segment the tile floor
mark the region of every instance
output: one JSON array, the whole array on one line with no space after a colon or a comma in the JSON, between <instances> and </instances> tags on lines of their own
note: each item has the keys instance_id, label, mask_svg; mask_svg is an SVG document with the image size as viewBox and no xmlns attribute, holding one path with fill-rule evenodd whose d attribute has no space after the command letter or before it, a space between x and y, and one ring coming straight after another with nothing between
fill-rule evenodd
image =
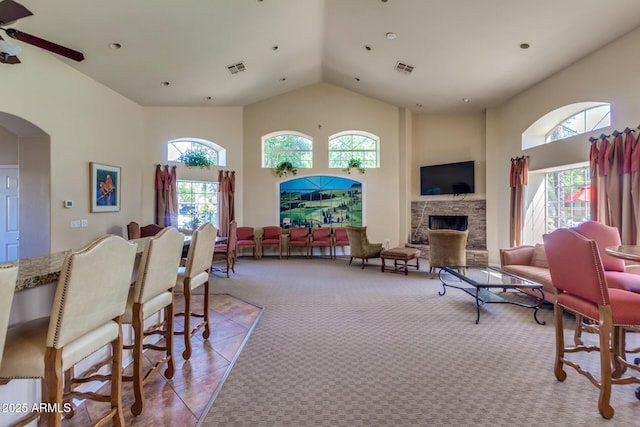
<instances>
[{"instance_id":1,"label":"tile floor","mask_svg":"<svg viewBox=\"0 0 640 427\"><path fill-rule=\"evenodd\" d=\"M144 387L145 397L145 408L140 416L133 416L129 409L134 400L132 382L123 382L123 407L126 426L194 426L205 413L240 351L245 340L262 312L261 308L225 294L215 294L210 296L210 313L211 337L206 341L201 337L201 330L192 340L192 355L189 361L183 360L181 355L184 348L183 336L176 336L174 341L175 371L173 378L169 380L160 375L154 375ZM87 401L77 407L74 417L63 421L63 426L83 426L90 425L92 419L100 416L108 410L109 404ZM154 361L154 352L147 351L144 356L149 367ZM195 310L201 310L203 295L195 295ZM183 307L182 295L176 295L176 311L182 311ZM176 329L182 330L183 323L180 317L175 320ZM131 372L129 367L124 373ZM164 368L158 372L164 372Z\"/></svg>"}]
</instances>

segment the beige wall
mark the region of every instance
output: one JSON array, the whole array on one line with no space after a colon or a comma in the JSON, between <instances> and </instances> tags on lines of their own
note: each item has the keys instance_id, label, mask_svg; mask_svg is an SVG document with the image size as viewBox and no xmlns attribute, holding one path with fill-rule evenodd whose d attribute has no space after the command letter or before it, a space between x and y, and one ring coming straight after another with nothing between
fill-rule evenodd
<instances>
[{"instance_id":1,"label":"beige wall","mask_svg":"<svg viewBox=\"0 0 640 427\"><path fill-rule=\"evenodd\" d=\"M286 130L300 132L313 138L314 159L312 169L298 169L298 177L314 175L325 175L346 176L363 182L365 197L364 223L369 227L369 236L372 241L381 242L389 238L391 246L399 244L400 226L400 195L403 190L399 184L399 172L404 169L399 160L399 111L397 107L324 83L320 83L248 106L244 111L244 167L245 181L243 197L245 207L244 225L259 227L279 224L278 195L281 178L276 177L272 169L262 169L261 164L261 136L272 132ZM380 137L380 169L367 169L366 174L347 175L339 169L329 169L327 141L330 135L346 130L360 130L372 133Z\"/></svg>"},{"instance_id":2,"label":"beige wall","mask_svg":"<svg viewBox=\"0 0 640 427\"><path fill-rule=\"evenodd\" d=\"M131 202L139 199L141 188L138 172L143 153L141 142L144 136L142 109L134 103L74 70L49 54L38 49L25 49L20 56L22 63L17 65L2 65L3 90L0 99L0 112L12 114L32 123L50 136L50 176L51 212L50 223L52 252L81 247L93 238L107 232L118 231L130 218L139 216L139 205ZM120 166L122 170L122 207L119 213L89 213L89 165L91 161ZM89 227L70 229L70 220L87 219ZM74 200L74 209L63 208L63 200ZM21 227L46 227L48 224L21 224Z\"/></svg>"},{"instance_id":3,"label":"beige wall","mask_svg":"<svg viewBox=\"0 0 640 427\"><path fill-rule=\"evenodd\" d=\"M240 224L258 227L278 222L278 187L281 180L269 169L261 169L261 135L280 130L291 130L310 135L314 141L314 168L300 171L299 176L323 174L345 176L343 171L327 168L327 138L334 133L347 130L365 130L381 137L381 168L349 176L363 182L366 193L365 222L370 228L370 237L377 242L389 239L391 245L404 244L409 234L408 213L411 200L419 200L419 166L472 159L476 161L476 193L467 197L487 199L487 237L490 261L497 262L498 249L508 245L509 176L509 157L528 154L532 170L575 163L587 160L589 135L524 151L520 148L522 132L545 113L567 104L585 101L603 101L612 103L613 130L639 125L640 99L636 76L640 57L633 54L640 43L639 29L516 96L503 105L479 114L419 114L324 83L313 85L242 108L143 108L70 68L51 55L36 49L24 50L21 56L22 64L2 67L3 93L0 99L0 113L9 113L24 119L41 129L50 139L51 251L78 248L104 232L119 232L128 221L151 222L153 217L153 168L156 163L165 164L167 140L187 136L208 139L226 148L228 164L223 169L238 171L237 214ZM122 167L122 207L120 213L89 213L89 165L91 161ZM190 170L180 167L179 178L215 179L218 169ZM71 230L69 221L88 218L89 228ZM74 209L63 209L63 200L74 200Z\"/></svg>"},{"instance_id":4,"label":"beige wall","mask_svg":"<svg viewBox=\"0 0 640 427\"><path fill-rule=\"evenodd\" d=\"M7 165L11 164L16 165L19 163L19 137L12 132L0 125L0 165Z\"/></svg>"},{"instance_id":5,"label":"beige wall","mask_svg":"<svg viewBox=\"0 0 640 427\"><path fill-rule=\"evenodd\" d=\"M622 130L626 127L636 128L640 122L640 88L637 75L640 64L640 57L635 53L640 42L640 29L637 29L607 46L520 94L498 108L490 110L487 115L487 207L488 211L487 226L490 261L498 262L498 249L508 246L509 230L504 224L509 224L509 158L525 154L529 156L531 169L536 170L588 161L589 148L588 134L522 151L521 146L521 135L529 126L546 113L568 104L586 101L600 101L612 103L612 126L592 133L597 136L604 131L609 133L615 129ZM532 187L529 191L530 197L538 190Z\"/></svg>"},{"instance_id":6,"label":"beige wall","mask_svg":"<svg viewBox=\"0 0 640 427\"><path fill-rule=\"evenodd\" d=\"M177 173L178 179L218 181L218 170L236 170L236 193L242 195L245 183L243 161L243 119L241 107L179 108L150 107L144 109L145 145L145 155L138 171L143 184L143 191L139 208L140 216L131 219L143 224L152 223L154 219L154 177L156 164L167 164L167 143L173 139L190 137L204 139L215 143L227 150L226 157L227 162L226 166L207 168L186 168L182 163L170 163L178 166ZM243 200L239 196L236 200L236 218L239 224L243 224Z\"/></svg>"},{"instance_id":7,"label":"beige wall","mask_svg":"<svg viewBox=\"0 0 640 427\"><path fill-rule=\"evenodd\" d=\"M462 197L469 199L485 199L485 114L444 114L420 113L413 116L413 143L412 148L413 154L410 158L409 168L411 172L411 190L412 200L447 200ZM475 160L475 192L464 196L443 195L439 196L420 196L420 166L466 161Z\"/></svg>"}]
</instances>

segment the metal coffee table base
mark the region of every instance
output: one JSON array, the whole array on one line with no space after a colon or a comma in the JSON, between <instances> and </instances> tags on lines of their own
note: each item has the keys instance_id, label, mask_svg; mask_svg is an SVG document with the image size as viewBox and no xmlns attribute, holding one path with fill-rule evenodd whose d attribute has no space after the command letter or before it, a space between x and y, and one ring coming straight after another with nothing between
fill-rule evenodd
<instances>
[{"instance_id":1,"label":"metal coffee table base","mask_svg":"<svg viewBox=\"0 0 640 427\"><path fill-rule=\"evenodd\" d=\"M439 270L438 276L443 287L442 291L437 293L441 296L445 295L447 287L459 289L472 296L475 297L476 303L477 317L475 323L478 324L480 319L480 306L485 304L494 303L510 304L534 310L533 316L535 321L541 325L545 325L546 321L540 321L537 316L538 312L544 303L544 293L541 285L502 271L494 267L477 267L444 267ZM524 304L520 302L508 299L491 291L489 291L494 288L499 289L511 289L519 291L523 288L527 288L540 293L540 298L537 304ZM479 269L489 270L487 276L491 280L481 281L477 280L479 275L472 276L465 272L470 269L474 270L474 274ZM444 276L449 275L458 280L459 285L451 283L451 280L447 281ZM500 279L501 283L491 281L499 276L503 276ZM508 278L513 283L504 283L504 277ZM459 268L462 272L454 270ZM467 284L471 286L463 286Z\"/></svg>"}]
</instances>

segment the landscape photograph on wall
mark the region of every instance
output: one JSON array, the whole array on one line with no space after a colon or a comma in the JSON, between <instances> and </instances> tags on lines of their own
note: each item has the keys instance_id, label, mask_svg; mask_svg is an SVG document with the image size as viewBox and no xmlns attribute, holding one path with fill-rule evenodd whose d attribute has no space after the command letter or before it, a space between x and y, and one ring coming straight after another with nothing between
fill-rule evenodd
<instances>
[{"instance_id":1,"label":"landscape photograph on wall","mask_svg":"<svg viewBox=\"0 0 640 427\"><path fill-rule=\"evenodd\" d=\"M280 224L283 228L298 227L329 227L362 226L362 183L351 179L331 176L312 176L292 179L280 184Z\"/></svg>"}]
</instances>

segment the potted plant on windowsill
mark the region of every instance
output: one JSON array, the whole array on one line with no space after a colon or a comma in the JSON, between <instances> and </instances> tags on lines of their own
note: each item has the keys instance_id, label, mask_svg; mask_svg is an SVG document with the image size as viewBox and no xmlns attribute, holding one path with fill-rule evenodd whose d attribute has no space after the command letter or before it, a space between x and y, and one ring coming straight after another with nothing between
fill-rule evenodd
<instances>
[{"instance_id":1,"label":"potted plant on windowsill","mask_svg":"<svg viewBox=\"0 0 640 427\"><path fill-rule=\"evenodd\" d=\"M347 167L343 169L343 171L349 174L351 173L351 169L353 168L357 168L358 169L360 173L364 174L365 173L365 169L362 163L362 160L353 158L349 160Z\"/></svg>"},{"instance_id":2,"label":"potted plant on windowsill","mask_svg":"<svg viewBox=\"0 0 640 427\"><path fill-rule=\"evenodd\" d=\"M195 167L204 168L210 168L214 163L208 156L204 150L194 149L188 149L179 155L178 161L184 163L186 167L191 168Z\"/></svg>"},{"instance_id":3,"label":"potted plant on windowsill","mask_svg":"<svg viewBox=\"0 0 640 427\"><path fill-rule=\"evenodd\" d=\"M291 162L287 161L284 161L279 163L275 169L275 172L278 177L286 176L290 173L292 175L296 175L297 173L297 168L295 168Z\"/></svg>"}]
</instances>

